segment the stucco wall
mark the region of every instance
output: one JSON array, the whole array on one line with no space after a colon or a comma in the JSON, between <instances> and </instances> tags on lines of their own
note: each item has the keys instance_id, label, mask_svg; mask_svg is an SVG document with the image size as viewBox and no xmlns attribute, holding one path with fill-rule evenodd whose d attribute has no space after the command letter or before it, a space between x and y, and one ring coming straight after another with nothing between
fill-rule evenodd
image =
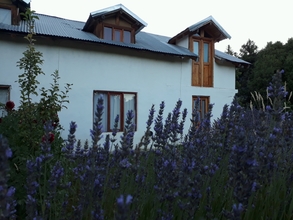
<instances>
[{"instance_id":1,"label":"stucco wall","mask_svg":"<svg viewBox=\"0 0 293 220\"><path fill-rule=\"evenodd\" d=\"M215 65L215 88L203 88L191 86L191 69L190 60L176 57L160 55L152 53L90 44L45 39L47 46L44 44L44 40L39 39L36 44L36 48L43 53L44 64L42 68L46 75L40 77L41 87L45 86L47 89L52 81L49 75L58 69L61 78L60 83L61 88L66 83L73 83L73 88L69 94L71 102L67 105L68 109L64 109L59 115L61 122L65 129L62 136L66 137L70 121L76 121L78 127L76 135L80 140L90 139L89 131L92 127L93 115L93 90L105 90L114 91L137 92L137 112L138 116L137 127L137 131L135 135L135 142L138 142L145 131L146 123L150 107L154 103L158 112L160 101L165 101L166 106L165 115L174 108L176 101L180 98L183 102L183 107L188 109L188 119L186 125L187 130L189 126L189 120L192 110L192 95L205 96L210 96L210 102L215 104L213 114L215 118L221 115L222 108L225 103L230 104L235 93L233 87L235 79L235 70L227 66L223 67ZM8 84L12 86L11 97L18 107L19 102L18 98L20 95L18 85L15 81L21 72L16 66L16 62L22 57L22 53L26 48L26 44L16 42L18 38L13 41L5 41L3 35L0 39L0 84Z\"/></svg>"}]
</instances>

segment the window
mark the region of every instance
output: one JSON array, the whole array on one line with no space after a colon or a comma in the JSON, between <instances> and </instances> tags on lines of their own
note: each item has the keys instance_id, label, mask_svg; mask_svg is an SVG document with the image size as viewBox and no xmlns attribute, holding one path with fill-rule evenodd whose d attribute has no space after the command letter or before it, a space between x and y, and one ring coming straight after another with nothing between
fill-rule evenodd
<instances>
[{"instance_id":1,"label":"window","mask_svg":"<svg viewBox=\"0 0 293 220\"><path fill-rule=\"evenodd\" d=\"M112 27L104 26L103 33L103 39L117 41L126 43L130 43L132 42L131 37L131 31L123 28Z\"/></svg>"},{"instance_id":2,"label":"window","mask_svg":"<svg viewBox=\"0 0 293 220\"><path fill-rule=\"evenodd\" d=\"M209 97L207 96L193 96L192 99L193 102L192 106L193 110L196 106L197 101L199 98L199 102L198 105L199 103L198 110L199 118L202 119L203 119L206 114L207 114L209 106Z\"/></svg>"},{"instance_id":3,"label":"window","mask_svg":"<svg viewBox=\"0 0 293 220\"><path fill-rule=\"evenodd\" d=\"M0 8L0 23L11 25L11 9L8 9Z\"/></svg>"},{"instance_id":4,"label":"window","mask_svg":"<svg viewBox=\"0 0 293 220\"><path fill-rule=\"evenodd\" d=\"M198 55L198 58L192 62L192 86L211 87L213 86L213 58L212 60L213 54L213 42L211 39L198 37L193 36L193 37L189 38L192 43L190 45L190 50L194 52L194 53Z\"/></svg>"},{"instance_id":5,"label":"window","mask_svg":"<svg viewBox=\"0 0 293 220\"><path fill-rule=\"evenodd\" d=\"M95 112L98 101L100 97L103 99L104 107L104 112L102 120L103 128L103 130L108 132L112 131L114 124L116 116L119 115L119 120L118 127L119 131L123 131L124 126L124 122L126 118L126 115L129 110L133 110L135 116L134 117L134 123L136 126L136 97L137 97L136 93L124 92L118 92L98 91L94 91L94 95L93 100L94 101L93 112Z\"/></svg>"},{"instance_id":6,"label":"window","mask_svg":"<svg viewBox=\"0 0 293 220\"><path fill-rule=\"evenodd\" d=\"M2 85L0 85L0 103L2 104L6 104L7 100L8 102L10 98L10 86ZM0 108L0 117L5 116L6 112L5 110Z\"/></svg>"}]
</instances>

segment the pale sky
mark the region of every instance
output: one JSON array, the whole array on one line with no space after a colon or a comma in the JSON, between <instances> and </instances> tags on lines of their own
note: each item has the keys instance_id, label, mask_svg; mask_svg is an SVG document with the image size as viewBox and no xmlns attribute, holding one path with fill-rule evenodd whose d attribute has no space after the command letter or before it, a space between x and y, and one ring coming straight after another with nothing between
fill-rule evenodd
<instances>
[{"instance_id":1,"label":"pale sky","mask_svg":"<svg viewBox=\"0 0 293 220\"><path fill-rule=\"evenodd\" d=\"M274 42L279 41L286 43L289 38L293 37L293 26L292 28L293 16L292 9L293 4L292 0L229 0L178 0L180 1L165 0L96 0L31 0L31 8L38 13L50 15L85 22L91 12L118 4L122 4L148 24L142 31L171 37L175 35L193 24L211 15L215 18L222 27L230 34L232 38L224 40L216 44L216 48L223 52L226 48L229 43L234 51L239 52L241 45L246 43L249 38L255 42L257 46L261 49L270 41Z\"/></svg>"}]
</instances>

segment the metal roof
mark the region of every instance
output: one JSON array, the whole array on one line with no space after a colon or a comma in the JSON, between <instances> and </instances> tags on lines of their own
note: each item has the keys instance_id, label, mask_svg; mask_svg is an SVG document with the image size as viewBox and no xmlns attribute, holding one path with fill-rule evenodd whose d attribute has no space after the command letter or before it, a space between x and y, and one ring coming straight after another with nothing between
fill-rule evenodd
<instances>
[{"instance_id":1,"label":"metal roof","mask_svg":"<svg viewBox=\"0 0 293 220\"><path fill-rule=\"evenodd\" d=\"M45 15L41 14L35 14L39 19L35 20L35 32L37 35L57 37L90 42L110 45L127 48L158 53L168 55L172 55L182 57L188 57L194 59L198 57L197 54L190 51L186 48L176 45L168 43L171 38L163 36L147 33L142 31L136 34L136 43L127 43L107 40L101 39L92 33L83 31L82 30L84 26L85 22L75 21L52 16ZM0 31L14 32L23 34L28 33L28 29L25 21L21 21L19 26L0 23ZM246 62L224 53L216 50L216 56L235 63L248 63Z\"/></svg>"},{"instance_id":2,"label":"metal roof","mask_svg":"<svg viewBox=\"0 0 293 220\"><path fill-rule=\"evenodd\" d=\"M71 39L75 40L86 41L128 48L147 51L184 57L196 58L198 56L187 49L182 47L170 44L163 42L159 38L154 35L144 32L139 32L136 36L136 44L128 43L106 40L99 38L95 35L93 33L82 31L85 22L81 22L40 14L34 14L40 18L35 20L35 33L38 35L58 37ZM19 26L0 23L0 30L10 31L11 32L28 33L28 29L25 21L21 21Z\"/></svg>"},{"instance_id":3,"label":"metal roof","mask_svg":"<svg viewBox=\"0 0 293 220\"><path fill-rule=\"evenodd\" d=\"M204 26L210 23L211 22L215 23L214 24L221 32L225 37L225 38L229 38L230 39L231 37L217 21L211 16L208 17L192 25L188 28L191 31L189 32L195 31Z\"/></svg>"},{"instance_id":4,"label":"metal roof","mask_svg":"<svg viewBox=\"0 0 293 220\"><path fill-rule=\"evenodd\" d=\"M101 16L113 13L113 12L121 10L125 12L124 13L128 14L128 16L132 17L134 19L138 22L142 24L142 25L139 30L139 31L148 25L147 24L145 21L144 21L131 11L122 4L118 4L107 8L95 11L91 13L90 13L92 17Z\"/></svg>"},{"instance_id":5,"label":"metal roof","mask_svg":"<svg viewBox=\"0 0 293 220\"><path fill-rule=\"evenodd\" d=\"M240 64L250 65L250 63L240 59L236 57L230 55L226 53L216 50L215 51L215 58L219 59L220 60L225 60L229 62Z\"/></svg>"},{"instance_id":6,"label":"metal roof","mask_svg":"<svg viewBox=\"0 0 293 220\"><path fill-rule=\"evenodd\" d=\"M210 27L214 27L214 29L218 31L220 34L216 39L217 42L228 38L230 39L231 37L217 21L211 16L208 17L190 26L176 35L169 39L168 43L172 43L174 44L178 38L179 39L183 37L183 36L196 34L199 29L203 27L209 28L210 30ZM208 24L213 24L212 26L208 27L210 25Z\"/></svg>"}]
</instances>

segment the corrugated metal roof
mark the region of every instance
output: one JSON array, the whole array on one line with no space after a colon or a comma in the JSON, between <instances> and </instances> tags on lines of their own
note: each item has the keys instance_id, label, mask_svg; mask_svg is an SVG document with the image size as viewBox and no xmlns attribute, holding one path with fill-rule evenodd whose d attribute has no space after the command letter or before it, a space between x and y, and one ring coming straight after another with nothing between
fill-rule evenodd
<instances>
[{"instance_id":1,"label":"corrugated metal roof","mask_svg":"<svg viewBox=\"0 0 293 220\"><path fill-rule=\"evenodd\" d=\"M163 42L158 38L151 34L143 32L139 32L136 36L136 44L130 43L119 42L101 39L96 36L92 33L82 31L85 22L81 22L40 14L36 14L39 19L35 20L35 33L38 35L52 36L72 39L76 40L87 41L117 46L160 53L172 55L186 57L195 58L198 56L187 49L182 47L170 44ZM19 26L9 25L0 23L0 30L12 31L13 32L27 33L28 29L25 21L21 21Z\"/></svg>"},{"instance_id":2,"label":"corrugated metal roof","mask_svg":"<svg viewBox=\"0 0 293 220\"><path fill-rule=\"evenodd\" d=\"M229 62L235 63L242 64L250 65L250 63L240 59L236 57L230 55L226 53L216 50L215 51L215 57L218 59L223 60L223 59Z\"/></svg>"},{"instance_id":3,"label":"corrugated metal roof","mask_svg":"<svg viewBox=\"0 0 293 220\"><path fill-rule=\"evenodd\" d=\"M139 30L139 31L143 28L147 26L147 23L144 21L131 11L122 4L118 4L104 9L98 10L94 12L91 13L91 16L95 17L98 16L106 15L115 11L122 10L127 14L138 22L142 24L142 25Z\"/></svg>"},{"instance_id":4,"label":"corrugated metal roof","mask_svg":"<svg viewBox=\"0 0 293 220\"><path fill-rule=\"evenodd\" d=\"M178 38L179 39L182 38L182 37L187 35L189 36L193 34L198 34L197 31L201 28L205 26L208 28L209 24L213 24L212 27L213 27L218 31L220 35L215 36L216 38L214 39L218 42L225 39L229 38L230 39L231 37L217 21L211 16L208 17L188 27L184 30L177 34L171 38L170 38L168 42L174 44Z\"/></svg>"},{"instance_id":5,"label":"corrugated metal roof","mask_svg":"<svg viewBox=\"0 0 293 220\"><path fill-rule=\"evenodd\" d=\"M202 27L211 22L215 23L214 24L221 32L225 37L225 38L229 38L230 39L231 37L217 21L211 16L208 17L190 26L189 29L191 32L197 30Z\"/></svg>"},{"instance_id":6,"label":"corrugated metal roof","mask_svg":"<svg viewBox=\"0 0 293 220\"><path fill-rule=\"evenodd\" d=\"M96 36L92 33L86 32L82 30L84 26L85 22L75 21L52 16L45 15L41 14L36 14L39 19L35 20L35 31L36 35L51 36L72 39L76 40L93 42L134 49L147 51L169 55L173 55L183 57L188 57L192 59L197 58L196 54L183 47L167 43L171 38L163 36L147 33L142 31L136 34L136 43L127 43L112 41L101 39ZM0 30L22 33L27 33L28 29L25 21L21 21L19 26L11 25L0 23ZM244 61L229 55L216 50L216 56L235 63L248 63Z\"/></svg>"}]
</instances>

